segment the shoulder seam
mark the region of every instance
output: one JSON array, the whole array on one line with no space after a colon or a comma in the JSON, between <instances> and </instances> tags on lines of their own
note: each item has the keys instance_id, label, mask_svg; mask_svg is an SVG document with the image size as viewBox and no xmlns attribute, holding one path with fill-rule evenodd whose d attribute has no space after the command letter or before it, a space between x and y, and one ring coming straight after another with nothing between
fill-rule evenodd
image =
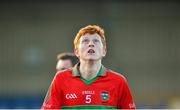
<instances>
[{"instance_id":1,"label":"shoulder seam","mask_svg":"<svg viewBox=\"0 0 180 110\"><path fill-rule=\"evenodd\" d=\"M110 70L111 73L121 77L125 80L126 80L125 76L124 76L120 73L118 73L114 71Z\"/></svg>"},{"instance_id":2,"label":"shoulder seam","mask_svg":"<svg viewBox=\"0 0 180 110\"><path fill-rule=\"evenodd\" d=\"M70 69L66 69L61 71L56 72L56 76L60 74L62 74L68 71L72 71L72 68L68 68Z\"/></svg>"}]
</instances>

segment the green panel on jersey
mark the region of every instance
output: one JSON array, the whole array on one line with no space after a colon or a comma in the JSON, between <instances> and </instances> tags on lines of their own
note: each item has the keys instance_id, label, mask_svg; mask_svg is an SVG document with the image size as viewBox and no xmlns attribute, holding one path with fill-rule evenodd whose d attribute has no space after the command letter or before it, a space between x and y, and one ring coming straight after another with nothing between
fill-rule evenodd
<instances>
[{"instance_id":1,"label":"green panel on jersey","mask_svg":"<svg viewBox=\"0 0 180 110\"><path fill-rule=\"evenodd\" d=\"M97 75L93 78L89 80L84 79L79 72L80 78L81 80L88 85L89 85L97 79L99 75L100 76L102 73L102 64L101 67Z\"/></svg>"},{"instance_id":2,"label":"green panel on jersey","mask_svg":"<svg viewBox=\"0 0 180 110\"><path fill-rule=\"evenodd\" d=\"M110 109L117 110L117 108L113 106L64 106L60 109Z\"/></svg>"}]
</instances>

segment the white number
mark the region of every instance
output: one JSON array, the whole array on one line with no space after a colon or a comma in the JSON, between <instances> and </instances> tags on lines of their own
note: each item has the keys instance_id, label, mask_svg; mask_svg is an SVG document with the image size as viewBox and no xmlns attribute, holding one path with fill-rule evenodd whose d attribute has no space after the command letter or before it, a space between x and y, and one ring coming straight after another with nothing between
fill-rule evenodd
<instances>
[{"instance_id":1,"label":"white number","mask_svg":"<svg viewBox=\"0 0 180 110\"><path fill-rule=\"evenodd\" d=\"M91 95L86 95L86 103L91 103Z\"/></svg>"}]
</instances>

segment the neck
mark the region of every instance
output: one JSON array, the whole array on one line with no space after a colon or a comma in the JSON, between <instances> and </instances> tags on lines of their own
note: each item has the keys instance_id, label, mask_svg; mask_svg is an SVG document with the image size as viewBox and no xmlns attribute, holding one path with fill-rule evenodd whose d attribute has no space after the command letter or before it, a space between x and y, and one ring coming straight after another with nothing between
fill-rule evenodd
<instances>
[{"instance_id":1,"label":"neck","mask_svg":"<svg viewBox=\"0 0 180 110\"><path fill-rule=\"evenodd\" d=\"M100 69L101 65L101 60L97 60L99 61L80 61L80 68L79 69L82 77L87 80L94 78L98 73Z\"/></svg>"}]
</instances>

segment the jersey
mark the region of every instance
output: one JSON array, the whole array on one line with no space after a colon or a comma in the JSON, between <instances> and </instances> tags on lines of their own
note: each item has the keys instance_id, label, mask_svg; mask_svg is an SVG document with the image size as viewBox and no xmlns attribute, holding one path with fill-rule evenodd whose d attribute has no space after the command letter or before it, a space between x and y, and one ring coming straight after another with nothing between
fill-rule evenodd
<instances>
[{"instance_id":1,"label":"jersey","mask_svg":"<svg viewBox=\"0 0 180 110\"><path fill-rule=\"evenodd\" d=\"M97 76L90 80L87 80L82 77L78 69L78 64L71 69L65 70L56 74L43 103L42 108L43 109L92 109L107 109L109 108L114 109L112 108L119 109L135 109L135 104L126 80L125 77L120 74L107 69L103 66L101 66L101 68L98 73Z\"/></svg>"}]
</instances>

